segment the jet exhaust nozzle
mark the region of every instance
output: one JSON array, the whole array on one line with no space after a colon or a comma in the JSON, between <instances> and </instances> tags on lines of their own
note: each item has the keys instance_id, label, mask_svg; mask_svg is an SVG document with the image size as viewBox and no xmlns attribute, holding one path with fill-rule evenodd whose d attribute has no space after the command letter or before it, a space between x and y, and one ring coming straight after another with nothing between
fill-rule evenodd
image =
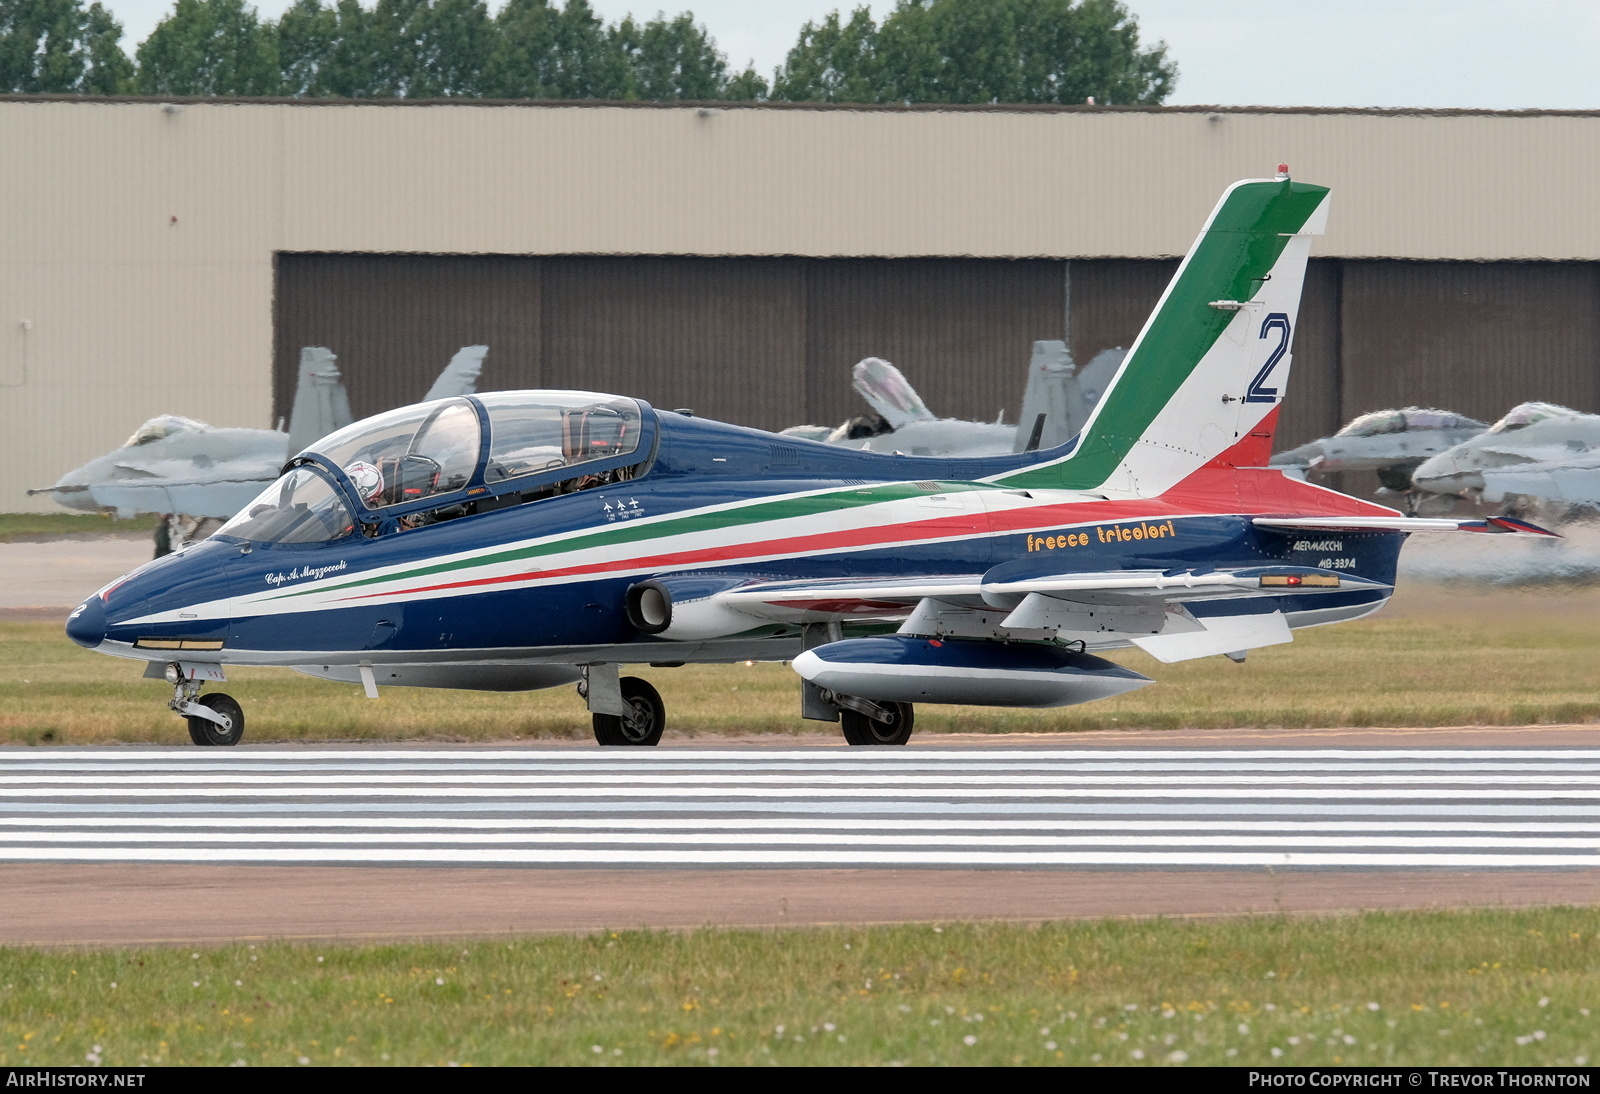
<instances>
[{"instance_id":1,"label":"jet exhaust nozzle","mask_svg":"<svg viewBox=\"0 0 1600 1094\"><path fill-rule=\"evenodd\" d=\"M624 595L624 612L629 624L641 633L676 641L701 641L742 633L760 625L762 621L726 606L717 599L717 594L747 582L748 575L686 573L668 575L630 585Z\"/></svg>"}]
</instances>

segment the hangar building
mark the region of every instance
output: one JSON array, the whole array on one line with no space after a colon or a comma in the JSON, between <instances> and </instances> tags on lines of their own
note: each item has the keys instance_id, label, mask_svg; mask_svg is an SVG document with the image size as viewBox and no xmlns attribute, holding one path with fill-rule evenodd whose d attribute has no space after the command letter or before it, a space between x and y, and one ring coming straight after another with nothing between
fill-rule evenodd
<instances>
[{"instance_id":1,"label":"hangar building","mask_svg":"<svg viewBox=\"0 0 1600 1094\"><path fill-rule=\"evenodd\" d=\"M612 391L759 427L836 422L861 410L848 384L850 365L867 354L894 360L939 414L1015 421L1031 342L1066 337L1078 359L1130 342L1224 185L1289 163L1295 176L1334 187L1329 233L1315 244L1279 446L1319 437L1363 410L1422 402L1489 419L1529 397L1600 412L1600 114L1235 108L829 107L798 105L160 100L2 97L0 131L11 151L0 166L0 511L53 506L23 493L121 442L145 418L174 412L220 425L268 427L287 413L299 346L326 345L338 353L358 416L417 399L457 346L489 343L482 388L575 387Z\"/></svg>"}]
</instances>

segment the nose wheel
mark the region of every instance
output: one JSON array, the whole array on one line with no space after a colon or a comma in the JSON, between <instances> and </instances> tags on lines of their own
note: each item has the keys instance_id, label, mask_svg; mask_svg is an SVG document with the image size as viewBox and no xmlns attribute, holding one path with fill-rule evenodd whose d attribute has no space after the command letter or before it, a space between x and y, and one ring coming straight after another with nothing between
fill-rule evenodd
<instances>
[{"instance_id":1,"label":"nose wheel","mask_svg":"<svg viewBox=\"0 0 1600 1094\"><path fill-rule=\"evenodd\" d=\"M168 707L184 718L193 744L204 746L235 746L243 736L245 721L241 705L230 696L222 693L198 696L203 683L193 672L186 672L182 664L175 662L168 665L164 674L175 690ZM214 678L222 679L219 671Z\"/></svg>"},{"instance_id":2,"label":"nose wheel","mask_svg":"<svg viewBox=\"0 0 1600 1094\"><path fill-rule=\"evenodd\" d=\"M657 690L644 679L624 676L619 682L623 701L629 712L620 716L597 713L592 714L593 730L597 743L603 746L655 746L659 741L665 728L666 716L664 704Z\"/></svg>"}]
</instances>

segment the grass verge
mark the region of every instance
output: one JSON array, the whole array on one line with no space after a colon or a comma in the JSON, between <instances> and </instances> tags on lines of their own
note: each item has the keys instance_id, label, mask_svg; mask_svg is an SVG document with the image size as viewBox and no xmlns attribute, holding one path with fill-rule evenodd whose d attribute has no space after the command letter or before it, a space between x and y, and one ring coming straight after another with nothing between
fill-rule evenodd
<instances>
[{"instance_id":1,"label":"grass verge","mask_svg":"<svg viewBox=\"0 0 1600 1094\"><path fill-rule=\"evenodd\" d=\"M152 515L123 520L100 514L80 513L0 513L0 543L11 542L21 539L40 539L87 535L150 535L155 527L156 517Z\"/></svg>"},{"instance_id":2,"label":"grass verge","mask_svg":"<svg viewBox=\"0 0 1600 1094\"><path fill-rule=\"evenodd\" d=\"M0 1065L293 1064L984 1064L1582 1065L1600 1053L1600 941L1592 909L1547 909L1205 921L1108 921L1040 926L964 925L766 931L604 932L592 936L380 946L279 944L77 953L0 949Z\"/></svg>"},{"instance_id":3,"label":"grass verge","mask_svg":"<svg viewBox=\"0 0 1600 1094\"><path fill-rule=\"evenodd\" d=\"M1426 614L1390 614L1340 626L1301 630L1292 644L1256 650L1242 666L1217 657L1165 666L1137 651L1118 651L1113 658L1158 681L1138 692L1083 706L1044 711L938 706L918 708L918 732L1063 732L1125 728L1177 728L1490 725L1588 722L1600 717L1593 651L1600 643L1600 612L1564 610L1561 597L1484 600L1479 610L1450 612L1448 599ZM378 702L365 700L359 687L317 681L282 669L232 669L226 689L245 705L248 742L299 740L493 740L589 738L589 718L571 688L505 695L387 688ZM0 624L0 743L185 742L184 724L164 708L169 691L162 682L141 680L142 665L74 647L54 624ZM797 677L784 665L633 667L664 693L671 734L796 733L830 729L798 718Z\"/></svg>"}]
</instances>

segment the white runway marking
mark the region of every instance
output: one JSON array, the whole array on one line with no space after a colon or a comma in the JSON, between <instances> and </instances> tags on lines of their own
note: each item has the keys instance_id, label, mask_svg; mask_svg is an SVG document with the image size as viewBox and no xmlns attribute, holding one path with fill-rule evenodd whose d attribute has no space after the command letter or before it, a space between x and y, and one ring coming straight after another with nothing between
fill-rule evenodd
<instances>
[{"instance_id":1,"label":"white runway marking","mask_svg":"<svg viewBox=\"0 0 1600 1094\"><path fill-rule=\"evenodd\" d=\"M110 862L625 867L728 866L1083 868L1600 868L1600 750L1146 750L987 749L771 750L757 748L708 750L432 749L426 750L0 749L0 862Z\"/></svg>"}]
</instances>

